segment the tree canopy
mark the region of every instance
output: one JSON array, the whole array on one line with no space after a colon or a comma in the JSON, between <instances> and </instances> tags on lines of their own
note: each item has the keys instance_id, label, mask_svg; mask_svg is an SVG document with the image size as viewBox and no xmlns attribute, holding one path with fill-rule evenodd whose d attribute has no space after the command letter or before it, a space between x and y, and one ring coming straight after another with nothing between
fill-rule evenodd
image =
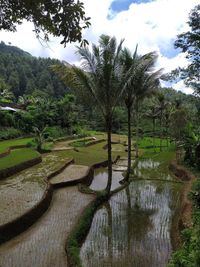
<instances>
[{"instance_id":1,"label":"tree canopy","mask_svg":"<svg viewBox=\"0 0 200 267\"><path fill-rule=\"evenodd\" d=\"M180 73L182 78L185 79L186 84L193 87L193 88L199 95L200 91L200 5L197 5L191 12L189 16L189 20L188 23L190 27L190 30L179 35L178 36L176 41L175 42L175 48L179 48L183 51L182 52L186 53L186 57L190 60L190 64L187 68L179 69L179 73Z\"/></svg>"},{"instance_id":2,"label":"tree canopy","mask_svg":"<svg viewBox=\"0 0 200 267\"><path fill-rule=\"evenodd\" d=\"M10 0L5 0L0 2L0 29L16 32L16 25L21 24L24 19L33 23L36 36L46 41L49 41L49 33L56 37L62 36L61 44L66 45L67 42L73 42L78 41L84 43L88 41L82 39L82 30L90 26L90 18L85 15L84 7L83 3L78 0L35 0L34 1L28 0L20 0L16 1Z\"/></svg>"}]
</instances>

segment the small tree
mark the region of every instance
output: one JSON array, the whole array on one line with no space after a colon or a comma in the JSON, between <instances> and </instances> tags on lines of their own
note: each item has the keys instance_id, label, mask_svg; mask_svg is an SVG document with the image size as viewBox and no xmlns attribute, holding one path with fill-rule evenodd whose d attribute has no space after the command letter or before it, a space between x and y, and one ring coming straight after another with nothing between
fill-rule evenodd
<instances>
[{"instance_id":1,"label":"small tree","mask_svg":"<svg viewBox=\"0 0 200 267\"><path fill-rule=\"evenodd\" d=\"M45 142L45 134L46 128L45 126L42 130L38 129L40 128L34 127L33 128L35 135L35 136L34 140L36 144L36 148L38 152L42 152L43 151L42 147Z\"/></svg>"}]
</instances>

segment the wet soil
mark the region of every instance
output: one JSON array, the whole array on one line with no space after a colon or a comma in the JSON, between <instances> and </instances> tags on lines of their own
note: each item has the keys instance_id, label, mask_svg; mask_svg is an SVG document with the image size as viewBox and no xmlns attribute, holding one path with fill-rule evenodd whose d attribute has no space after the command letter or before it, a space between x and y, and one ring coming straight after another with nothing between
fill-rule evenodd
<instances>
[{"instance_id":1,"label":"wet soil","mask_svg":"<svg viewBox=\"0 0 200 267\"><path fill-rule=\"evenodd\" d=\"M51 177L50 183L52 184L56 184L66 182L75 181L80 179L80 177L84 177L88 172L89 171L89 167L88 166L78 165L73 164L65 168L61 173L57 175L52 178Z\"/></svg>"},{"instance_id":2,"label":"wet soil","mask_svg":"<svg viewBox=\"0 0 200 267\"><path fill-rule=\"evenodd\" d=\"M57 190L53 193L53 198L50 207L40 219L30 228L19 236L0 246L0 267L48 267L52 266L57 267L67 267L67 258L65 250L65 246L66 240L75 223L76 223L84 209L93 199L94 197L90 195L86 195L79 192L76 186L65 188Z\"/></svg>"},{"instance_id":3,"label":"wet soil","mask_svg":"<svg viewBox=\"0 0 200 267\"><path fill-rule=\"evenodd\" d=\"M10 177L0 181L0 214L4 216L0 216L0 225L10 222L24 214L41 200L47 187L47 183L45 180L46 177L53 172L61 167L67 160L61 153L57 152L44 155L42 163L30 168Z\"/></svg>"}]
</instances>

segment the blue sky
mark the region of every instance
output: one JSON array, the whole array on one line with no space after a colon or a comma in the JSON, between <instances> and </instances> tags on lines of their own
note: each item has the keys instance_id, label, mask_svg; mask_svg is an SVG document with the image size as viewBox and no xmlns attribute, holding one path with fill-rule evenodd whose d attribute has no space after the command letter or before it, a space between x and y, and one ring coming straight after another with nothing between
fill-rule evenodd
<instances>
[{"instance_id":1,"label":"blue sky","mask_svg":"<svg viewBox=\"0 0 200 267\"><path fill-rule=\"evenodd\" d=\"M110 7L114 12L118 12L126 10L130 9L129 8L130 4L134 3L138 4L150 2L153 0L116 0L112 2L110 6Z\"/></svg>"},{"instance_id":2,"label":"blue sky","mask_svg":"<svg viewBox=\"0 0 200 267\"><path fill-rule=\"evenodd\" d=\"M190 11L195 5L199 4L199 0L112 0L82 0L85 7L86 15L91 17L91 27L83 32L85 38L91 43L97 43L100 35L103 34L114 35L118 41L125 38L124 46L128 47L133 52L137 43L138 45L138 51L141 55L151 51L156 51L159 56L157 64L157 68L163 68L165 73L169 72L178 67L185 67L188 63L185 55L174 49L174 42L178 34L188 30L188 26L186 22L188 21L188 15ZM60 39L52 37L47 47L43 45L37 40L33 31L33 25L26 22L17 28L17 33L0 32L0 39L6 43L10 42L35 56L57 58L68 62L80 66L80 60L75 53L77 44L68 44L65 49L60 43ZM191 92L191 88L186 88L182 81L172 85L177 90L181 90L187 93Z\"/></svg>"}]
</instances>

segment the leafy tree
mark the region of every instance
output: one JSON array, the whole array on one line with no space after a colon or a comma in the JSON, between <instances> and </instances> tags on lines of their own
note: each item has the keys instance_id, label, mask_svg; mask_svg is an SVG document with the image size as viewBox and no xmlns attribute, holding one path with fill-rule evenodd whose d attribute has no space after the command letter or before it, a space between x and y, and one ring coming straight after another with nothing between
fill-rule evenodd
<instances>
[{"instance_id":1,"label":"leafy tree","mask_svg":"<svg viewBox=\"0 0 200 267\"><path fill-rule=\"evenodd\" d=\"M47 128L45 127L42 129L36 128L38 127L33 127L34 133L35 133L35 137L34 140L36 144L36 148L38 152L42 152L43 151L42 147L45 142L45 132Z\"/></svg>"},{"instance_id":2,"label":"leafy tree","mask_svg":"<svg viewBox=\"0 0 200 267\"><path fill-rule=\"evenodd\" d=\"M75 96L71 94L66 94L58 103L58 120L60 120L60 123L62 127L68 127L70 130L72 127L72 125L75 120L76 120L75 103Z\"/></svg>"},{"instance_id":3,"label":"leafy tree","mask_svg":"<svg viewBox=\"0 0 200 267\"><path fill-rule=\"evenodd\" d=\"M21 24L24 19L33 23L35 28L34 30L37 37L43 39L41 40L49 41L49 34L52 34L54 36L62 36L61 44L66 45L67 42L83 41L83 43L87 42L86 40L82 40L82 30L90 26L90 18L86 17L83 3L79 1L72 0L68 1L56 0L37 0L33 1L29 0L21 0L17 1L9 0L5 0L0 2L0 30L16 31L16 25ZM43 35L41 38L41 32Z\"/></svg>"},{"instance_id":4,"label":"leafy tree","mask_svg":"<svg viewBox=\"0 0 200 267\"><path fill-rule=\"evenodd\" d=\"M2 78L0 78L0 102L7 103L11 102L14 98L14 96L10 90L9 86L8 86Z\"/></svg>"},{"instance_id":5,"label":"leafy tree","mask_svg":"<svg viewBox=\"0 0 200 267\"><path fill-rule=\"evenodd\" d=\"M80 93L85 91L91 95L94 99L100 110L103 116L105 122L107 134L108 152L108 181L106 191L109 194L111 188L112 176L112 165L111 142L112 121L113 113L119 99L120 99L123 89L121 86L120 73L120 53L122 49L123 40L117 46L116 38L105 35L101 35L99 39L99 45L92 44L92 52L90 52L88 48L83 48L79 47L77 52L81 56L83 69L74 66L68 67L63 68L62 66L54 67L54 70L59 73L62 78L70 88L72 88Z\"/></svg>"},{"instance_id":6,"label":"leafy tree","mask_svg":"<svg viewBox=\"0 0 200 267\"><path fill-rule=\"evenodd\" d=\"M179 48L183 51L182 52L186 53L186 56L190 61L191 62L187 68L180 69L179 68L178 73L180 73L182 78L184 78L187 85L192 86L196 93L200 94L200 59L199 61L200 53L200 4L193 9L192 10L189 16L188 26L189 25L190 26L190 30L179 35L178 36L176 41L175 42L175 47ZM173 72L175 73L173 74L177 74L177 70Z\"/></svg>"},{"instance_id":7,"label":"leafy tree","mask_svg":"<svg viewBox=\"0 0 200 267\"><path fill-rule=\"evenodd\" d=\"M176 107L174 111L171 116L171 121L170 125L171 127L172 135L175 139L176 145L176 150L178 150L178 147L179 143L185 141L183 140L185 133L186 128L188 121L187 111L186 109L182 107L182 102L177 100L176 103Z\"/></svg>"}]
</instances>

